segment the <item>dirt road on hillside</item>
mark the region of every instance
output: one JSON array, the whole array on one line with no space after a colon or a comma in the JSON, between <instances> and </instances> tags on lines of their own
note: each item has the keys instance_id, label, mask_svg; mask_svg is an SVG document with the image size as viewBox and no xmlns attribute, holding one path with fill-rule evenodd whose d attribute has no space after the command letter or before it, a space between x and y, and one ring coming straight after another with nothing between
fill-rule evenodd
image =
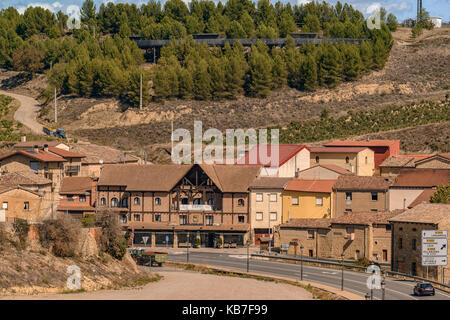
<instances>
[{"instance_id":1,"label":"dirt road on hillside","mask_svg":"<svg viewBox=\"0 0 450 320\"><path fill-rule=\"evenodd\" d=\"M40 109L40 104L34 99L30 97L6 91L0 90L0 94L6 95L12 97L20 102L20 106L17 110L14 115L14 119L19 122L20 122L31 130L35 134L41 135L43 127L41 124L36 121L37 116Z\"/></svg>"}]
</instances>

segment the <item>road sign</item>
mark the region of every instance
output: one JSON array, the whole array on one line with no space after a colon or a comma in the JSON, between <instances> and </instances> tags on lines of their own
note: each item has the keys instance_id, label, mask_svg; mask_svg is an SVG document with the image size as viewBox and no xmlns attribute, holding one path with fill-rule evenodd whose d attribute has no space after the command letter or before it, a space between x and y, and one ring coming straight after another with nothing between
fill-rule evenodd
<instances>
[{"instance_id":1,"label":"road sign","mask_svg":"<svg viewBox=\"0 0 450 320\"><path fill-rule=\"evenodd\" d=\"M448 262L448 235L447 231L435 230L422 230L422 266L447 266Z\"/></svg>"}]
</instances>

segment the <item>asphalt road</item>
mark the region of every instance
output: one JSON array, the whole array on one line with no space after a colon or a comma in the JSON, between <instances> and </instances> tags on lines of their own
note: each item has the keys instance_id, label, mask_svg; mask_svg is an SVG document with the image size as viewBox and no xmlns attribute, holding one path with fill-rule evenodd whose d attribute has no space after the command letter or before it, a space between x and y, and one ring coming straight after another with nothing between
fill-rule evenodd
<instances>
[{"instance_id":1,"label":"asphalt road","mask_svg":"<svg viewBox=\"0 0 450 320\"><path fill-rule=\"evenodd\" d=\"M0 94L6 95L18 100L21 105L17 110L14 115L14 119L19 122L20 122L27 127L31 129L34 134L41 135L43 127L41 124L36 121L37 116L40 109L39 102L31 97L26 96L6 91L0 90Z\"/></svg>"},{"instance_id":2,"label":"asphalt road","mask_svg":"<svg viewBox=\"0 0 450 320\"><path fill-rule=\"evenodd\" d=\"M198 252L189 249L189 262L194 263L202 263L215 266L245 271L247 263L246 255L239 254ZM450 294L437 290L435 296L423 296L417 297L412 294L415 283L413 281L396 279L386 278L386 283L385 300L450 300ZM271 275L300 279L301 275L301 266L287 263L252 259L250 262L250 272L254 272ZM341 270L303 265L303 280L324 284L337 288L341 288ZM357 294L363 297L371 291L367 287L366 282L370 274L361 273L352 271L344 271L344 290ZM177 262L186 262L186 250L180 249L180 251L169 254L169 260ZM380 300L382 296L381 290L374 290L374 299Z\"/></svg>"}]
</instances>

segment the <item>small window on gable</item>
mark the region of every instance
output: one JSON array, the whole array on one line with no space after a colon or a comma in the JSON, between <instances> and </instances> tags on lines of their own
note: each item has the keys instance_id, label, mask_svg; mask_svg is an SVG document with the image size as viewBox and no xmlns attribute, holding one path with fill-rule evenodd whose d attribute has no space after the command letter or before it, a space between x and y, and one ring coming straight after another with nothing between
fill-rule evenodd
<instances>
[{"instance_id":1,"label":"small window on gable","mask_svg":"<svg viewBox=\"0 0 450 320\"><path fill-rule=\"evenodd\" d=\"M101 205L106 205L106 198L102 197L100 200Z\"/></svg>"},{"instance_id":2,"label":"small window on gable","mask_svg":"<svg viewBox=\"0 0 450 320\"><path fill-rule=\"evenodd\" d=\"M155 205L161 205L161 200L158 196L156 199L155 197Z\"/></svg>"},{"instance_id":3,"label":"small window on gable","mask_svg":"<svg viewBox=\"0 0 450 320\"><path fill-rule=\"evenodd\" d=\"M292 197L292 205L299 205L299 198L297 197Z\"/></svg>"},{"instance_id":4,"label":"small window on gable","mask_svg":"<svg viewBox=\"0 0 450 320\"><path fill-rule=\"evenodd\" d=\"M24 210L29 210L29 202L24 202Z\"/></svg>"},{"instance_id":5,"label":"small window on gable","mask_svg":"<svg viewBox=\"0 0 450 320\"><path fill-rule=\"evenodd\" d=\"M315 159L316 163L319 163L320 159L319 156L316 156Z\"/></svg>"},{"instance_id":6,"label":"small window on gable","mask_svg":"<svg viewBox=\"0 0 450 320\"><path fill-rule=\"evenodd\" d=\"M245 205L244 199L238 199L238 206L244 206L244 203Z\"/></svg>"},{"instance_id":7,"label":"small window on gable","mask_svg":"<svg viewBox=\"0 0 450 320\"><path fill-rule=\"evenodd\" d=\"M350 159L349 159L348 155L345 159L346 163L348 164Z\"/></svg>"},{"instance_id":8,"label":"small window on gable","mask_svg":"<svg viewBox=\"0 0 450 320\"><path fill-rule=\"evenodd\" d=\"M137 197L135 197L134 200L134 204L136 205L140 205L140 199Z\"/></svg>"}]
</instances>

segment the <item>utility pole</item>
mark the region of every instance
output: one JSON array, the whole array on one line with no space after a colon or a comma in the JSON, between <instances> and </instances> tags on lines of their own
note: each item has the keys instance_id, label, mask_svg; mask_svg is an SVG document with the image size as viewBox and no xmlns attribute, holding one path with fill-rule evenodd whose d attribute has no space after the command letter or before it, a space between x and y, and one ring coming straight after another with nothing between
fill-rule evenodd
<instances>
[{"instance_id":1,"label":"utility pole","mask_svg":"<svg viewBox=\"0 0 450 320\"><path fill-rule=\"evenodd\" d=\"M140 111L142 111L142 72L140 75Z\"/></svg>"},{"instance_id":2,"label":"utility pole","mask_svg":"<svg viewBox=\"0 0 450 320\"><path fill-rule=\"evenodd\" d=\"M250 239L247 239L247 274L249 271L249 249Z\"/></svg>"},{"instance_id":3,"label":"utility pole","mask_svg":"<svg viewBox=\"0 0 450 320\"><path fill-rule=\"evenodd\" d=\"M303 282L303 250L304 248L302 244L300 246L300 250L301 256L300 254L301 262L301 279Z\"/></svg>"},{"instance_id":4,"label":"utility pole","mask_svg":"<svg viewBox=\"0 0 450 320\"><path fill-rule=\"evenodd\" d=\"M341 284L341 291L345 290L344 289L344 253L342 253L341 256L342 260L341 258L342 269Z\"/></svg>"},{"instance_id":5,"label":"utility pole","mask_svg":"<svg viewBox=\"0 0 450 320\"><path fill-rule=\"evenodd\" d=\"M56 86L54 89L54 115L55 125L57 122L57 110L56 97L57 99L56 94Z\"/></svg>"},{"instance_id":6,"label":"utility pole","mask_svg":"<svg viewBox=\"0 0 450 320\"><path fill-rule=\"evenodd\" d=\"M272 236L270 220L270 198L271 194L269 192L268 197L268 223L269 239L268 250L270 256L271 250L271 246Z\"/></svg>"}]
</instances>

